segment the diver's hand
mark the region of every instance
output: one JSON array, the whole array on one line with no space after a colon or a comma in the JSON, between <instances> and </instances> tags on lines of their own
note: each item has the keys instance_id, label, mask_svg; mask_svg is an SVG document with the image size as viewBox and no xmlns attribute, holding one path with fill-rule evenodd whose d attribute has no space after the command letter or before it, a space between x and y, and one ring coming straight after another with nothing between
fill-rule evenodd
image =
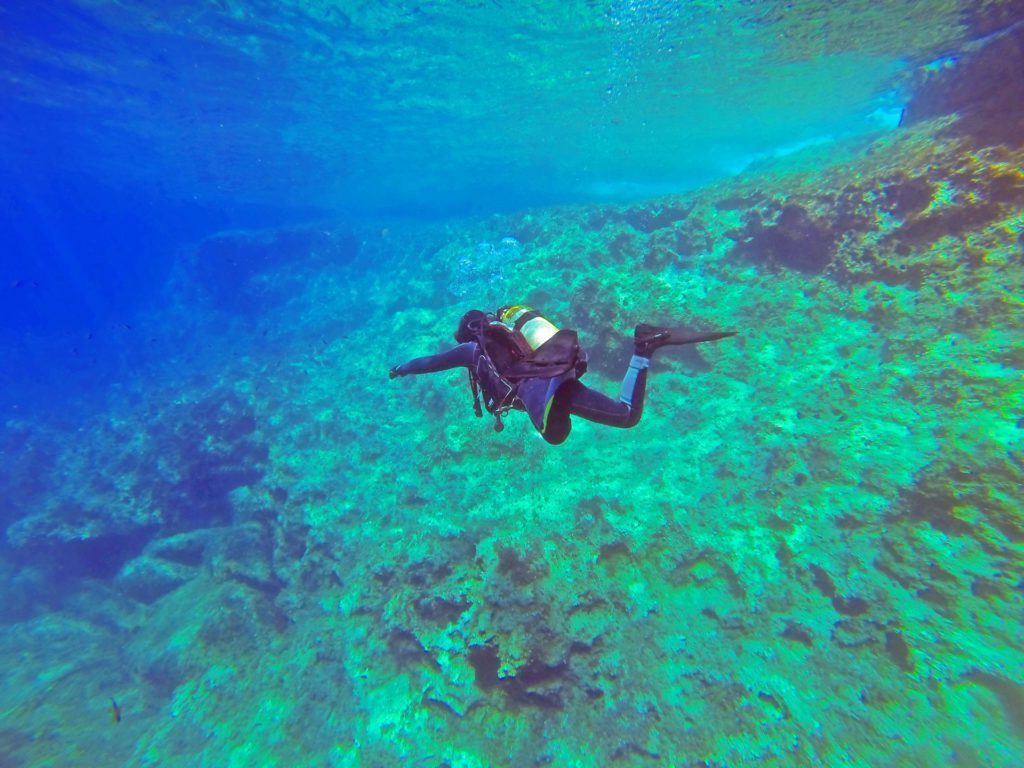
<instances>
[{"instance_id":1,"label":"diver's hand","mask_svg":"<svg viewBox=\"0 0 1024 768\"><path fill-rule=\"evenodd\" d=\"M394 366L388 371L389 379L394 379L400 376L401 374L398 369L398 366Z\"/></svg>"}]
</instances>

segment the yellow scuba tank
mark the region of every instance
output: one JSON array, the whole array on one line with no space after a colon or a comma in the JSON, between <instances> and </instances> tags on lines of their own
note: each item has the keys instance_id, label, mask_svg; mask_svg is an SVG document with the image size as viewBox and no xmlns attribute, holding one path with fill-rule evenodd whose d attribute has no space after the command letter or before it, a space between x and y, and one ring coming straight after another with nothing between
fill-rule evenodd
<instances>
[{"instance_id":1,"label":"yellow scuba tank","mask_svg":"<svg viewBox=\"0 0 1024 768\"><path fill-rule=\"evenodd\" d=\"M535 351L554 336L559 330L556 326L530 307L523 305L514 305L499 309L497 315L498 321L507 327L525 355Z\"/></svg>"}]
</instances>

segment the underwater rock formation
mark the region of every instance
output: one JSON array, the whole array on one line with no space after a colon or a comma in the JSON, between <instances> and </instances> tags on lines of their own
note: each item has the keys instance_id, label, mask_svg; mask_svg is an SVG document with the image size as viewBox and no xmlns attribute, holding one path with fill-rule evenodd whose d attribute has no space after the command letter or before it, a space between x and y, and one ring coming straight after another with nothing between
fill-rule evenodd
<instances>
[{"instance_id":1,"label":"underwater rock formation","mask_svg":"<svg viewBox=\"0 0 1024 768\"><path fill-rule=\"evenodd\" d=\"M959 50L927 66L920 74L905 112L905 123L910 124L938 116L956 115L956 123L948 132L970 137L978 145L1003 144L1014 147L1024 146L1024 80L1019 76L1024 66L1024 6L1018 2L1005 4L1001 18L992 18L979 13L974 20L976 39Z\"/></svg>"},{"instance_id":2,"label":"underwater rock formation","mask_svg":"<svg viewBox=\"0 0 1024 768\"><path fill-rule=\"evenodd\" d=\"M744 217L744 229L728 233L729 237L737 241L737 253L769 266L779 266L813 274L825 271L834 256L835 237L826 218L819 221L812 219L804 208L792 202L781 204L772 201L762 210L756 209L748 210Z\"/></svg>"},{"instance_id":3,"label":"underwater rock formation","mask_svg":"<svg viewBox=\"0 0 1024 768\"><path fill-rule=\"evenodd\" d=\"M194 567L205 561L205 549L187 546L173 535L180 532L202 531L237 522L230 494L259 482L263 475L269 448L257 439L257 424L250 406L231 392L209 392L193 401L148 414L145 431L134 432L127 441L119 428L96 426L87 454L74 445L51 444L54 460L39 480L49 477L74 478L63 497L53 495L32 514L15 514L6 528L5 543L22 568L35 572L54 594L47 598L59 602L59 592L83 578L109 580L134 598L150 603L197 575ZM241 556L226 559L249 563L268 557L270 545L259 523L253 523L260 535L254 538L252 526L234 528ZM259 584L274 582L265 565L241 567L239 573ZM263 511L258 507L251 513L258 517Z\"/></svg>"},{"instance_id":4,"label":"underwater rock formation","mask_svg":"<svg viewBox=\"0 0 1024 768\"><path fill-rule=\"evenodd\" d=\"M352 233L343 229L304 228L255 231L239 231L217 234L199 243L187 264L185 284L203 291L215 308L228 312L245 313L265 311L285 302L301 290L301 285L295 282L295 271L288 268L298 263L307 268L311 262L325 263L350 261L359 253L360 243Z\"/></svg>"},{"instance_id":5,"label":"underwater rock formation","mask_svg":"<svg viewBox=\"0 0 1024 768\"><path fill-rule=\"evenodd\" d=\"M139 511L127 506L116 506L88 509L71 502L63 504L52 512L30 515L13 522L6 530L6 543L27 562L38 561L44 563L53 562L57 576L79 578L87 576L104 578L113 575L119 564L138 552L148 538L158 528L159 520L152 510Z\"/></svg>"}]
</instances>

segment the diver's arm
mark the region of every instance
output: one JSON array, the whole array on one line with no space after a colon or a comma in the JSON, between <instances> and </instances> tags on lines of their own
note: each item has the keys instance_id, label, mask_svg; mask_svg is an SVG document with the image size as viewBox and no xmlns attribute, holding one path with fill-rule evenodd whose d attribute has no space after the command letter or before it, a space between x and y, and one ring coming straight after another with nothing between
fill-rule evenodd
<instances>
[{"instance_id":1,"label":"diver's arm","mask_svg":"<svg viewBox=\"0 0 1024 768\"><path fill-rule=\"evenodd\" d=\"M401 365L393 367L389 372L389 377L394 378L401 376L438 372L458 367L468 367L472 365L477 348L476 342L467 342L439 354L415 358Z\"/></svg>"}]
</instances>

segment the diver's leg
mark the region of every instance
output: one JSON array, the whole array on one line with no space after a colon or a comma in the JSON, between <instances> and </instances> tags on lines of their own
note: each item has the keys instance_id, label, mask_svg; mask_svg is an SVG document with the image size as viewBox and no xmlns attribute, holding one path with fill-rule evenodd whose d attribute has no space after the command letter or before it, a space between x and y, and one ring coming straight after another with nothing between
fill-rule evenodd
<instances>
[{"instance_id":1,"label":"diver's leg","mask_svg":"<svg viewBox=\"0 0 1024 768\"><path fill-rule=\"evenodd\" d=\"M636 425L642 416L648 368L650 363L649 358L633 355L621 386L619 400L614 400L576 381L563 385L567 395L569 412L591 421L614 427L628 428Z\"/></svg>"},{"instance_id":2,"label":"diver's leg","mask_svg":"<svg viewBox=\"0 0 1024 768\"><path fill-rule=\"evenodd\" d=\"M622 382L618 402L575 381L571 383L575 386L566 385L570 413L604 425L627 428L637 424L642 415L650 357L660 347L671 345L683 345L715 340L735 335L736 331L710 332L698 332L641 324L636 327L634 334L634 353Z\"/></svg>"},{"instance_id":3,"label":"diver's leg","mask_svg":"<svg viewBox=\"0 0 1024 768\"><path fill-rule=\"evenodd\" d=\"M581 386L577 381L573 380L564 383L560 386L552 399L551 406L545 421L545 429L541 431L542 437L549 443L555 445L563 443L567 438L571 430L571 421L569 417L571 412L571 404L575 387Z\"/></svg>"}]
</instances>

